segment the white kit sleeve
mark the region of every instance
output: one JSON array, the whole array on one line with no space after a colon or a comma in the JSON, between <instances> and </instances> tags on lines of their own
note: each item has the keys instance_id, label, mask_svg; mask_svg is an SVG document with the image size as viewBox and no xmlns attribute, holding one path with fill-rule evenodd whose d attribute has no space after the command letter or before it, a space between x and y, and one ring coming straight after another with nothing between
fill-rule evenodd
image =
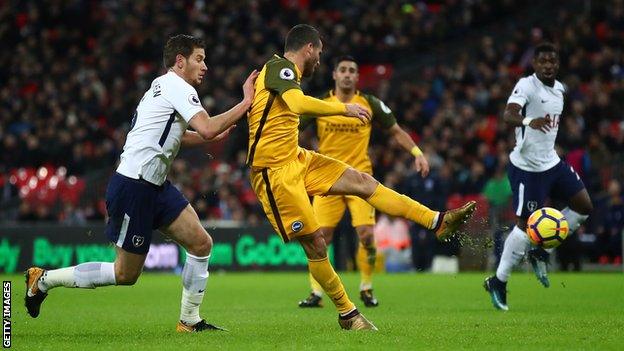
<instances>
[{"instance_id":1,"label":"white kit sleeve","mask_svg":"<svg viewBox=\"0 0 624 351\"><path fill-rule=\"evenodd\" d=\"M530 83L527 78L523 78L518 81L513 90L512 93L508 99L507 104L514 103L518 104L523 107L527 102L529 98Z\"/></svg>"},{"instance_id":2,"label":"white kit sleeve","mask_svg":"<svg viewBox=\"0 0 624 351\"><path fill-rule=\"evenodd\" d=\"M183 81L174 81L163 89L164 97L183 118L188 123L193 116L204 109L200 101L196 90L189 84Z\"/></svg>"}]
</instances>

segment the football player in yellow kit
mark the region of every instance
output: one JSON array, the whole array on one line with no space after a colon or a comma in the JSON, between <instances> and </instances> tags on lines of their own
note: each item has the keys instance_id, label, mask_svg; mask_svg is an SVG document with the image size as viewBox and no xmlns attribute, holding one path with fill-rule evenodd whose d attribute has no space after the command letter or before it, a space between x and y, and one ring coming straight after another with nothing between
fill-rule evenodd
<instances>
[{"instance_id":1,"label":"football player in yellow kit","mask_svg":"<svg viewBox=\"0 0 624 351\"><path fill-rule=\"evenodd\" d=\"M363 124L370 123L370 112L359 104L323 101L303 94L300 85L301 77L310 77L318 65L323 45L317 30L312 26L301 24L292 28L287 35L283 57L275 55L263 67L256 81L254 101L248 114L249 142L247 163L251 169L250 182L271 224L284 241L297 240L302 246L308 259L309 271L334 303L339 313L338 321L341 328L351 330L378 330L375 326L362 315L349 298L340 279L328 260L327 249L320 225L316 217L308 196L327 195L352 195L360 197L377 209L391 215L404 217L433 230L441 241L453 234L474 212L476 204L472 201L459 208L444 212L434 211L413 200L382 185L368 174L356 170L345 163L321 154L301 148L298 144L298 128L301 115L329 116L341 115L356 119Z\"/></svg>"},{"instance_id":2,"label":"football player in yellow kit","mask_svg":"<svg viewBox=\"0 0 624 351\"><path fill-rule=\"evenodd\" d=\"M359 77L358 64L352 56L337 57L334 63L333 77L335 86L320 98L325 101L330 102L357 103L369 111L372 123L362 124L355 119L341 115L328 116L320 118L303 116L300 125L300 131L311 124L316 123L319 153L343 161L358 171L372 175L372 164L368 154L369 142L373 125L388 131L399 145L414 156L415 169L424 177L429 174L429 165L424 155L409 135L397 123L391 109L375 96L360 92L357 88ZM349 195L331 195L327 196L314 196L313 207L327 244L331 243L335 229L348 206L351 216L351 223L358 235L360 242L356 256L357 265L361 272L360 297L366 307L375 307L379 304L372 291L372 276L376 255L376 248L373 231L375 220L375 208L360 197ZM299 302L299 307L322 307L322 286L310 275L312 293L307 298Z\"/></svg>"}]
</instances>

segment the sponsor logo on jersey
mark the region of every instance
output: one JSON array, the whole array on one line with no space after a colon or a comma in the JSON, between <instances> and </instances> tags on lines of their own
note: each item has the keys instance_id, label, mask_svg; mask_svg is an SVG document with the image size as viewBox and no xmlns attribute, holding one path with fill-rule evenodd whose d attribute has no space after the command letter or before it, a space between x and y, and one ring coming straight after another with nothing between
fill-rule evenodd
<instances>
[{"instance_id":1,"label":"sponsor logo on jersey","mask_svg":"<svg viewBox=\"0 0 624 351\"><path fill-rule=\"evenodd\" d=\"M291 228L294 232L298 232L302 230L304 226L303 222L300 221L296 221L292 223Z\"/></svg>"},{"instance_id":2,"label":"sponsor logo on jersey","mask_svg":"<svg viewBox=\"0 0 624 351\"><path fill-rule=\"evenodd\" d=\"M283 68L279 73L279 77L284 80L293 80L295 77L295 75L293 71L289 68Z\"/></svg>"}]
</instances>

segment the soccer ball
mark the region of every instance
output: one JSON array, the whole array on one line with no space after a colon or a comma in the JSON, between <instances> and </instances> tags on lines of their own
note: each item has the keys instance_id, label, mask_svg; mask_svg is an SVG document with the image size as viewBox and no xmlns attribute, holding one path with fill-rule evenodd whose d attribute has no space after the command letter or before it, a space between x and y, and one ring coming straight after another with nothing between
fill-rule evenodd
<instances>
[{"instance_id":1,"label":"soccer ball","mask_svg":"<svg viewBox=\"0 0 624 351\"><path fill-rule=\"evenodd\" d=\"M569 229L568 223L564 215L559 210L548 207L544 207L533 212L528 219L527 224L527 234L530 240L534 245L541 246L545 248L554 248L560 245L565 240L568 235Z\"/></svg>"}]
</instances>

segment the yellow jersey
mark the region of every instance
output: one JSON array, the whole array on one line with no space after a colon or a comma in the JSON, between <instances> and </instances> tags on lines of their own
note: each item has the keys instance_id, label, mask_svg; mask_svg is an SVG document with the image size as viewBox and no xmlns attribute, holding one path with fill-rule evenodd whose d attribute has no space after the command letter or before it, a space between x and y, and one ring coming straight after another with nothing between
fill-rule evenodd
<instances>
[{"instance_id":1,"label":"yellow jersey","mask_svg":"<svg viewBox=\"0 0 624 351\"><path fill-rule=\"evenodd\" d=\"M298 134L299 116L290 110L284 101L280 98L281 94L290 89L300 89L301 73L293 63L282 57L275 55L265 64L258 77L255 84L255 97L248 115L249 135L249 142L247 164L252 167L278 167L295 158L298 150Z\"/></svg>"},{"instance_id":2,"label":"yellow jersey","mask_svg":"<svg viewBox=\"0 0 624 351\"><path fill-rule=\"evenodd\" d=\"M368 153L368 149L372 127L371 123L363 124L357 119L338 115L333 116L315 117L306 116L302 117L301 127L304 128L312 122L316 123L317 134L319 141L318 151L322 154L342 161L360 171L372 174L372 165ZM396 124L396 119L390 109L380 100L374 96L357 92L348 103L357 103L370 111L372 117L371 121L379 124L382 128L387 129ZM327 94L320 98L325 101L339 101L331 89Z\"/></svg>"}]
</instances>

